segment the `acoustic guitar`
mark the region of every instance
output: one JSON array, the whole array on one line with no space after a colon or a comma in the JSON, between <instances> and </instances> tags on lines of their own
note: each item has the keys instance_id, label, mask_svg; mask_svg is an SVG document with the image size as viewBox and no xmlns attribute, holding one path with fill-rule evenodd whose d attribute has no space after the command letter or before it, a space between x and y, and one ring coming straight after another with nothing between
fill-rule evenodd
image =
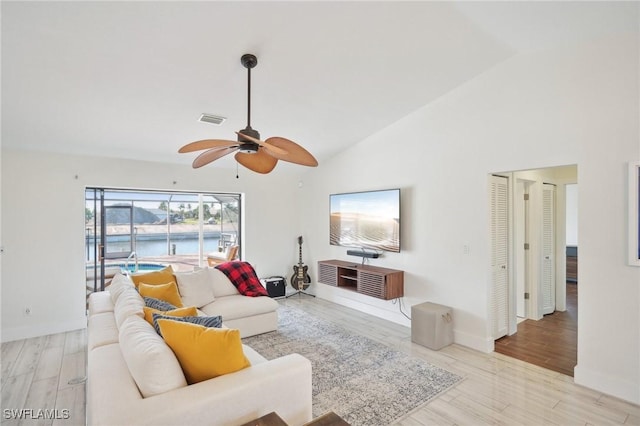
<instances>
[{"instance_id":1,"label":"acoustic guitar","mask_svg":"<svg viewBox=\"0 0 640 426\"><path fill-rule=\"evenodd\" d=\"M293 288L299 291L307 289L310 285L311 279L308 273L308 266L303 264L302 259L302 245L303 241L302 236L298 236L299 252L299 260L298 265L293 266L294 273L291 277L290 281Z\"/></svg>"}]
</instances>

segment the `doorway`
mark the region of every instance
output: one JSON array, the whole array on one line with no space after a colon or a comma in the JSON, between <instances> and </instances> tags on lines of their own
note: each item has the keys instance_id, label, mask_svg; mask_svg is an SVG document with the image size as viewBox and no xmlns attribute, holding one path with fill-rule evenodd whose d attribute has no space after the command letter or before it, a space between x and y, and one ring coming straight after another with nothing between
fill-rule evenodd
<instances>
[{"instance_id":1,"label":"doorway","mask_svg":"<svg viewBox=\"0 0 640 426\"><path fill-rule=\"evenodd\" d=\"M493 315L495 351L572 376L577 354L577 286L567 288L566 257L569 231L567 197L567 186L577 184L577 165L530 170L495 173L507 181L509 201L506 222L508 241L502 243L507 251L507 286L494 280L491 311ZM496 333L495 322L506 311L508 327ZM501 311L495 311L494 301L503 299L496 292L501 293L506 302ZM494 244L493 221L501 214L495 214L493 202L491 207L492 227L492 244ZM572 230L577 230L577 208L574 204L576 213L572 220ZM493 247L493 253L502 251Z\"/></svg>"}]
</instances>

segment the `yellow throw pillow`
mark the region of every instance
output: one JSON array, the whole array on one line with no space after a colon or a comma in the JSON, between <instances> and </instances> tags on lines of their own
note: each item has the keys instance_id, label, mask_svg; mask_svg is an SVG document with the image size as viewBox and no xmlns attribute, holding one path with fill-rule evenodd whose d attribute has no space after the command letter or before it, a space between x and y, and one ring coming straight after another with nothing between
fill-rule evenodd
<instances>
[{"instance_id":1,"label":"yellow throw pillow","mask_svg":"<svg viewBox=\"0 0 640 426\"><path fill-rule=\"evenodd\" d=\"M139 292L142 297L148 297L163 300L179 308L184 306L181 299L176 283L172 281L164 284L148 284L144 282L140 282L138 286Z\"/></svg>"},{"instance_id":2,"label":"yellow throw pillow","mask_svg":"<svg viewBox=\"0 0 640 426\"><path fill-rule=\"evenodd\" d=\"M244 356L239 330L231 329L210 328L195 324L164 319L158 319L157 321L166 344L174 351L189 384L196 383L226 374L238 371L250 366L250 361Z\"/></svg>"},{"instance_id":3,"label":"yellow throw pillow","mask_svg":"<svg viewBox=\"0 0 640 426\"><path fill-rule=\"evenodd\" d=\"M170 264L169 266L157 271L142 273L137 273L132 275L131 278L137 288L142 281L146 284L163 284L174 281L175 282L174 272Z\"/></svg>"},{"instance_id":4,"label":"yellow throw pillow","mask_svg":"<svg viewBox=\"0 0 640 426\"><path fill-rule=\"evenodd\" d=\"M185 307L167 311L163 311L145 306L143 309L144 313L145 320L154 326L153 317L153 313L158 313L163 315L181 317L194 316L198 315L196 307Z\"/></svg>"}]
</instances>

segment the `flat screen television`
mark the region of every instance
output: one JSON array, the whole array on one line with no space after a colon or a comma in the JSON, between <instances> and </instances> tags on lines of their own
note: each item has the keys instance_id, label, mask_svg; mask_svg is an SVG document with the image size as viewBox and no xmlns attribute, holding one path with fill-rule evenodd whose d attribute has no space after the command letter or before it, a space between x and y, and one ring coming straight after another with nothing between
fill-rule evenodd
<instances>
[{"instance_id":1,"label":"flat screen television","mask_svg":"<svg viewBox=\"0 0 640 426\"><path fill-rule=\"evenodd\" d=\"M381 250L393 252L400 252L400 189L390 189L362 192L334 194L330 194L330 244L335 246L354 247L375 250Z\"/></svg>"}]
</instances>

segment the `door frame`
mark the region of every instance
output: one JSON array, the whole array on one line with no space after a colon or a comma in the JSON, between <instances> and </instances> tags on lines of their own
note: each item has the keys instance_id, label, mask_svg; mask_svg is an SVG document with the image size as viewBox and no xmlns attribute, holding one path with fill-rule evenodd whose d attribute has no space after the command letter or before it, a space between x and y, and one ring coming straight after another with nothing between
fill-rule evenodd
<instances>
[{"instance_id":1,"label":"door frame","mask_svg":"<svg viewBox=\"0 0 640 426\"><path fill-rule=\"evenodd\" d=\"M542 306L540 274L542 270L541 225L542 215L541 208L543 183L551 182L556 185L556 198L554 218L555 222L555 277L556 281L555 292L555 302L556 310L561 311L566 310L566 258L562 255L566 249L566 198L565 185L577 183L577 166L569 166L575 167L575 171L568 176L561 173L551 178L541 175L548 172L553 175L556 170L561 170L563 166L520 171L502 172L489 174L508 178L509 189L509 233L510 249L508 266L509 270L508 296L509 304L509 336L517 332L517 312L516 308L518 299L517 283L518 275L524 267L529 281L529 298L525 303L527 318L537 320L542 318ZM518 257L518 251L521 247L515 247L519 240L516 236L518 220L523 221L525 219L517 214L514 202L519 191L517 182L524 181L529 185L529 236L530 240L529 261L528 265L522 265L522 256Z\"/></svg>"},{"instance_id":2,"label":"door frame","mask_svg":"<svg viewBox=\"0 0 640 426\"><path fill-rule=\"evenodd\" d=\"M541 303L540 310L542 315L550 314L557 310L556 297L558 292L557 271L557 248L559 236L557 229L557 185L554 183L543 182L541 186L542 192L541 208L542 212L541 221L541 229L540 264L541 269L540 272L540 299ZM551 303L547 306L545 304L545 293L544 289L545 283L545 278L547 267L551 269L552 290L550 295L551 299ZM545 234L547 224L551 227L552 237L548 253L545 245ZM547 218L545 212L546 207L551 208L550 224L546 223ZM550 206L546 205L546 193L551 193Z\"/></svg>"}]
</instances>

